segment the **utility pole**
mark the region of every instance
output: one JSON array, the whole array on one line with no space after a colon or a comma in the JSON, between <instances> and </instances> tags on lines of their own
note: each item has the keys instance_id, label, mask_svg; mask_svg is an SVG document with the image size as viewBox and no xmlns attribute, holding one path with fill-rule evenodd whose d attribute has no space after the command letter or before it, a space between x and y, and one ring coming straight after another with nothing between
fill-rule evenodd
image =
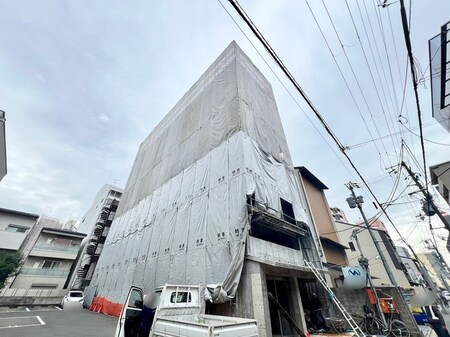
<instances>
[{"instance_id":1,"label":"utility pole","mask_svg":"<svg viewBox=\"0 0 450 337\"><path fill-rule=\"evenodd\" d=\"M375 303L380 318L387 327L387 323L381 307L377 291L373 284L370 272L368 259L365 257L360 245L357 235L360 231L364 230L364 228L361 229L354 229L351 236L355 241L357 245L358 249L360 253L360 257L358 260L360 266L366 270L367 276L367 280L369 284L369 286L373 293L376 304Z\"/></svg>"},{"instance_id":2,"label":"utility pole","mask_svg":"<svg viewBox=\"0 0 450 337\"><path fill-rule=\"evenodd\" d=\"M387 261L379 243L379 240L376 239L370 224L369 223L362 208L363 199L362 196L356 197L353 186L354 185L350 182L346 185L351 192L351 197L346 199L350 207L353 208L357 207L359 210L362 216L367 229L375 245L378 254L388 275L390 281L395 287L399 287L392 272L392 270Z\"/></svg>"},{"instance_id":3,"label":"utility pole","mask_svg":"<svg viewBox=\"0 0 450 337\"><path fill-rule=\"evenodd\" d=\"M425 201L428 202L431 207L435 212L444 225L447 230L450 231L450 224L441 213L431 197L427 192L427 190L422 184L415 174L414 174L409 166L403 161L402 161L401 165L404 167L413 180L425 197Z\"/></svg>"}]
</instances>

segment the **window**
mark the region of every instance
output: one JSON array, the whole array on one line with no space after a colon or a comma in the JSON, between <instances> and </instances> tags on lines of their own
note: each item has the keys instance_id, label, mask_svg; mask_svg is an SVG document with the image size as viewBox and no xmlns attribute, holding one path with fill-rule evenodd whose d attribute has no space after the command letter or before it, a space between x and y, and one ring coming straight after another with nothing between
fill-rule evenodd
<instances>
[{"instance_id":1,"label":"window","mask_svg":"<svg viewBox=\"0 0 450 337\"><path fill-rule=\"evenodd\" d=\"M24 226L12 224L9 224L6 229L6 231L11 232L22 233L26 233L29 228Z\"/></svg>"},{"instance_id":2,"label":"window","mask_svg":"<svg viewBox=\"0 0 450 337\"><path fill-rule=\"evenodd\" d=\"M356 251L355 247L353 242L349 242L348 244L350 248L351 251Z\"/></svg>"},{"instance_id":3,"label":"window","mask_svg":"<svg viewBox=\"0 0 450 337\"><path fill-rule=\"evenodd\" d=\"M128 303L128 307L137 308L141 309L143 305L143 296L141 291L137 289L132 289L131 294L130 292Z\"/></svg>"},{"instance_id":4,"label":"window","mask_svg":"<svg viewBox=\"0 0 450 337\"><path fill-rule=\"evenodd\" d=\"M42 265L42 269L59 269L62 263L61 261L44 260L43 264Z\"/></svg>"},{"instance_id":5,"label":"window","mask_svg":"<svg viewBox=\"0 0 450 337\"><path fill-rule=\"evenodd\" d=\"M293 209L292 203L289 202L281 198L280 197L281 207L282 211L284 220L285 220L288 222L295 224L295 217Z\"/></svg>"},{"instance_id":6,"label":"window","mask_svg":"<svg viewBox=\"0 0 450 337\"><path fill-rule=\"evenodd\" d=\"M191 293L185 292L172 292L170 300L171 303L190 303L191 301Z\"/></svg>"}]
</instances>

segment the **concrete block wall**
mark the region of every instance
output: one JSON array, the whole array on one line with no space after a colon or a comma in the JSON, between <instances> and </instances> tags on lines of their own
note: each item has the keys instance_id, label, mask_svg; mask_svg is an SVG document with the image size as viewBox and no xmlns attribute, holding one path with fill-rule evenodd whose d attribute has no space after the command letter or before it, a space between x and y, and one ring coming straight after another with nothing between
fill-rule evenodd
<instances>
[{"instance_id":1,"label":"concrete block wall","mask_svg":"<svg viewBox=\"0 0 450 337\"><path fill-rule=\"evenodd\" d=\"M352 290L341 288L332 288L335 295L350 314L356 314L363 315L363 305L367 304L371 307L367 294L366 289ZM379 288L385 293L393 297L399 307L401 314L401 319L409 328L412 337L423 337L423 336L403 296L398 288L390 287ZM339 310L335 310L338 316L342 316Z\"/></svg>"}]
</instances>

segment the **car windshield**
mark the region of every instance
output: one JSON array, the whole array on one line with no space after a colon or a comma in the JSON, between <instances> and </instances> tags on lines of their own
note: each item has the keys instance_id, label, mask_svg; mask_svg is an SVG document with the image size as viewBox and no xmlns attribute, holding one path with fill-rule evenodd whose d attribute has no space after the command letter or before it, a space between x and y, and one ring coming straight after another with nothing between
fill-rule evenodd
<instances>
[{"instance_id":1,"label":"car windshield","mask_svg":"<svg viewBox=\"0 0 450 337\"><path fill-rule=\"evenodd\" d=\"M69 295L69 297L75 297L79 298L83 297L83 293L81 292L70 292Z\"/></svg>"}]
</instances>

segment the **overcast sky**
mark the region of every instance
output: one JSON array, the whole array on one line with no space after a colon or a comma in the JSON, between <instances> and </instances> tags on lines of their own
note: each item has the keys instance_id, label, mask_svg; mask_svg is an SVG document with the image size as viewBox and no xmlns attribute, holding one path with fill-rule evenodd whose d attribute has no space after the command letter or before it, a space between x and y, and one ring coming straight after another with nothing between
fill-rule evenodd
<instances>
[{"instance_id":1,"label":"overcast sky","mask_svg":"<svg viewBox=\"0 0 450 337\"><path fill-rule=\"evenodd\" d=\"M21 2L0 0L0 109L6 111L8 174L0 184L0 206L54 217L80 219L103 184L112 183L124 187L139 145L157 124L231 41L235 40L272 83L294 164L305 166L329 187L328 196L330 205L343 208L352 221L360 216L346 206L347 189L343 185L356 177L342 156L294 90L228 3L224 4L321 132L315 129L250 43L217 1L83 1L41 0ZM406 51L401 27L399 3L394 0L388 8L380 8L371 0L348 2L362 45L362 49L344 0L324 1L341 41L340 43L321 0L310 0L313 11L328 41L336 61L340 66L357 104L353 100L310 12L305 1L281 1L241 0L242 5L321 112L342 143L350 147L349 154L383 203L392 190L396 176L387 174L385 168L399 163L401 134L354 148L356 144L403 130L406 142L421 161L418 137L411 134L397 122L406 72ZM425 79L419 88L426 139L450 145L450 134L431 117L427 40L437 34L442 24L449 20L450 4L448 0L415 0L412 7L411 28L413 51ZM426 224L417 222L420 204L415 202L416 206L401 204L387 209L403 233L416 245L427 235ZM409 70L403 112L402 122L416 133L418 125ZM426 142L427 164L431 165L450 160L450 147ZM377 212L367 196L365 207L370 217ZM408 182L402 178L396 196L401 192ZM373 81L362 52L363 47L376 85ZM418 169L406 154L404 159Z\"/></svg>"}]
</instances>

